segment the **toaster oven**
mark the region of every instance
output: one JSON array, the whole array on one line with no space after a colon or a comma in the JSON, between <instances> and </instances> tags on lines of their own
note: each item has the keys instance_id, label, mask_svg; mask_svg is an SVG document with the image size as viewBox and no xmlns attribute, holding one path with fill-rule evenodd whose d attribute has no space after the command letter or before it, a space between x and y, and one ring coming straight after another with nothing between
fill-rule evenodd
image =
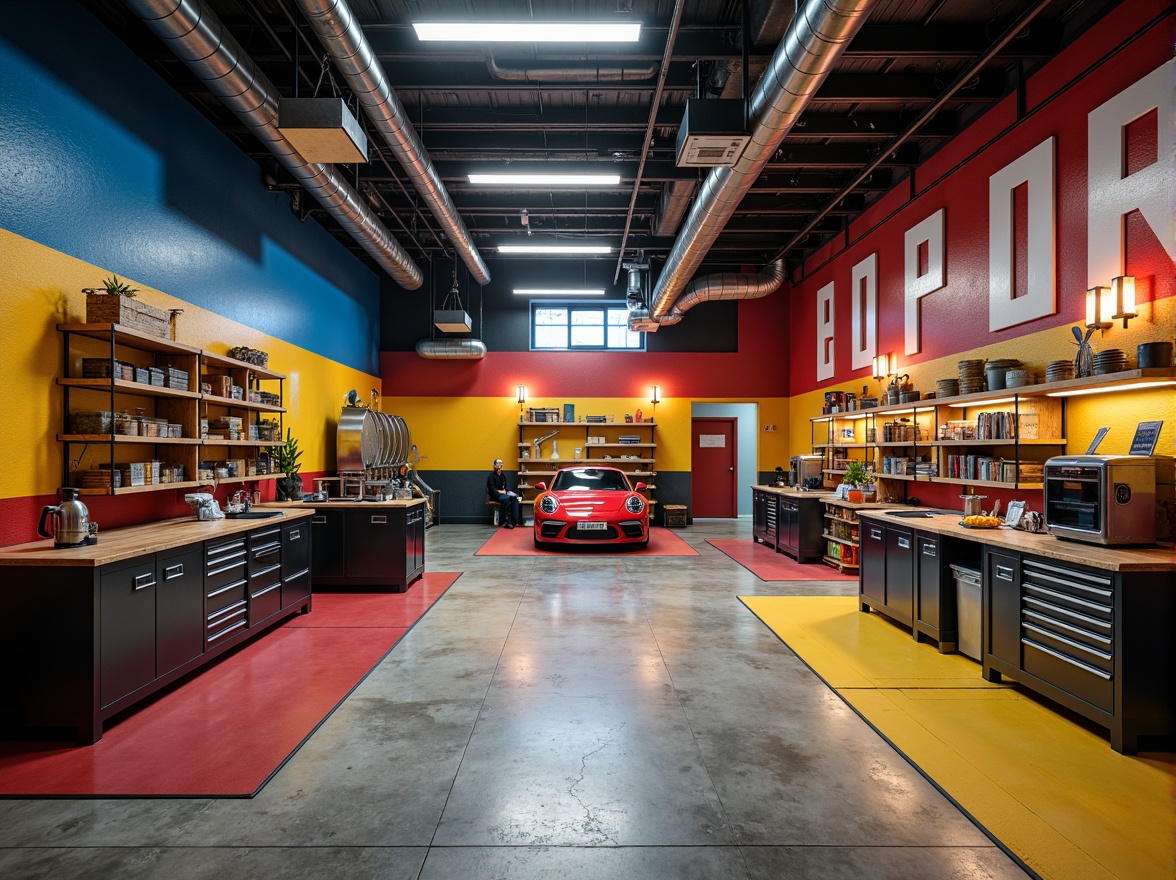
<instances>
[{"instance_id":1,"label":"toaster oven","mask_svg":"<svg viewBox=\"0 0 1176 880\"><path fill-rule=\"evenodd\" d=\"M1050 458L1046 461L1044 471L1044 517L1047 530L1057 537L1103 545L1148 544L1155 542L1156 467L1154 458L1141 456L1103 455L1076 455Z\"/></svg>"}]
</instances>

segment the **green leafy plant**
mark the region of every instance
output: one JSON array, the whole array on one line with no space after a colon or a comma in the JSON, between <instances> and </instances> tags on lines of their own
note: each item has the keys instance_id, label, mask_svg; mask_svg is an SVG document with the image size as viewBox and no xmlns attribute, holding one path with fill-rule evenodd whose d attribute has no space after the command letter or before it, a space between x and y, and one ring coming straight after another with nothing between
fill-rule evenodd
<instances>
[{"instance_id":1,"label":"green leafy plant","mask_svg":"<svg viewBox=\"0 0 1176 880\"><path fill-rule=\"evenodd\" d=\"M861 487L872 481L872 477L861 462L855 460L850 462L842 479L845 484L855 487Z\"/></svg>"},{"instance_id":2,"label":"green leafy plant","mask_svg":"<svg viewBox=\"0 0 1176 880\"><path fill-rule=\"evenodd\" d=\"M138 288L133 288L113 275L108 278L103 280L102 285L108 295L118 295L130 298L135 298L138 292Z\"/></svg>"},{"instance_id":3,"label":"green leafy plant","mask_svg":"<svg viewBox=\"0 0 1176 880\"><path fill-rule=\"evenodd\" d=\"M296 474L300 468L299 460L302 454L298 447L298 441L292 437L292 431L288 428L284 445L269 448L279 471L291 475Z\"/></svg>"}]
</instances>

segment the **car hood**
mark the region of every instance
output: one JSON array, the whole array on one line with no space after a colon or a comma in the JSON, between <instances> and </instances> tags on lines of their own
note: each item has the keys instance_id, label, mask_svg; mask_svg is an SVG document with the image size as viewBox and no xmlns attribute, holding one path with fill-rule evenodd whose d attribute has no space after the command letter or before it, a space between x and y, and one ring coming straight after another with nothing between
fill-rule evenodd
<instances>
[{"instance_id":1,"label":"car hood","mask_svg":"<svg viewBox=\"0 0 1176 880\"><path fill-rule=\"evenodd\" d=\"M624 508L624 502L631 494L626 492L554 492L560 503L560 509L564 515L578 517L621 515L634 516Z\"/></svg>"}]
</instances>

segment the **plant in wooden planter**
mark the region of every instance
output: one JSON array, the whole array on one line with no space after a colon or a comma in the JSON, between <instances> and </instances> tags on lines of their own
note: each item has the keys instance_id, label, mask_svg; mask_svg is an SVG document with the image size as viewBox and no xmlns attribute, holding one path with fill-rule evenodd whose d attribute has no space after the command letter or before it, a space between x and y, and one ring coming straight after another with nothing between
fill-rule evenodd
<instances>
[{"instance_id":1,"label":"plant in wooden planter","mask_svg":"<svg viewBox=\"0 0 1176 880\"><path fill-rule=\"evenodd\" d=\"M271 447L270 451L279 472L283 472L285 476L278 479L276 487L277 501L296 501L301 500L303 492L302 481L298 474L302 452L298 447L298 441L292 437L292 431L288 428L284 445Z\"/></svg>"},{"instance_id":2,"label":"plant in wooden planter","mask_svg":"<svg viewBox=\"0 0 1176 880\"><path fill-rule=\"evenodd\" d=\"M132 287L115 274L102 281L101 288L87 288L82 290L86 295L86 322L97 324L118 324L161 338L167 338L170 333L170 321L168 313L140 301L136 297L139 289Z\"/></svg>"},{"instance_id":3,"label":"plant in wooden planter","mask_svg":"<svg viewBox=\"0 0 1176 880\"><path fill-rule=\"evenodd\" d=\"M845 484L850 487L848 494L848 500L854 502L861 502L863 498L862 487L872 482L872 476L860 461L855 460L850 462L842 479Z\"/></svg>"}]
</instances>

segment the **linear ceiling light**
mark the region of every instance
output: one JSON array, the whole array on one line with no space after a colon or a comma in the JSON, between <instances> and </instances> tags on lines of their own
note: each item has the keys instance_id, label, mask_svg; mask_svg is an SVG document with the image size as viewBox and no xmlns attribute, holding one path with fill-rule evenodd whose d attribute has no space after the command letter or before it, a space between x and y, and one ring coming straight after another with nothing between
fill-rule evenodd
<instances>
[{"instance_id":1,"label":"linear ceiling light","mask_svg":"<svg viewBox=\"0 0 1176 880\"><path fill-rule=\"evenodd\" d=\"M503 42L570 42L574 43L595 42L638 42L642 25L638 22L537 22L533 21L513 22L454 22L414 22L413 26L420 41Z\"/></svg>"},{"instance_id":2,"label":"linear ceiling light","mask_svg":"<svg viewBox=\"0 0 1176 880\"><path fill-rule=\"evenodd\" d=\"M1116 392L1123 392L1176 385L1176 381L1168 380L1158 380L1129 383L1106 387L1082 388L1064 391L1050 392L1045 396L1056 397L1065 397Z\"/></svg>"},{"instance_id":3,"label":"linear ceiling light","mask_svg":"<svg viewBox=\"0 0 1176 880\"><path fill-rule=\"evenodd\" d=\"M582 245L538 244L536 245L498 245L498 252L504 254L611 254L611 246L589 245Z\"/></svg>"},{"instance_id":4,"label":"linear ceiling light","mask_svg":"<svg viewBox=\"0 0 1176 880\"><path fill-rule=\"evenodd\" d=\"M570 185L618 185L621 177L617 174L576 173L541 174L535 173L472 173L467 176L471 184L490 185L540 185L547 186Z\"/></svg>"},{"instance_id":5,"label":"linear ceiling light","mask_svg":"<svg viewBox=\"0 0 1176 880\"><path fill-rule=\"evenodd\" d=\"M545 288L538 288L534 289L513 289L514 295L531 296L546 296L550 295L555 296L593 296L602 295L605 293L604 289L567 289Z\"/></svg>"}]
</instances>

